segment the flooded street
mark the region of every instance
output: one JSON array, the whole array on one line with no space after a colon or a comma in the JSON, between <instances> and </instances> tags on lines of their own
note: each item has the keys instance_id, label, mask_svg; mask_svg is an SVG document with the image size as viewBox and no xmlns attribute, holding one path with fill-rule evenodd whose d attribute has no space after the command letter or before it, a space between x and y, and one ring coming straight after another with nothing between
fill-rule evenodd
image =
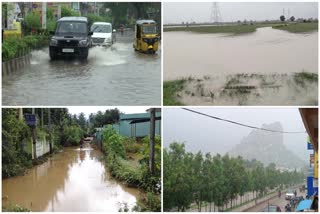
<instances>
[{"instance_id":1,"label":"flooded street","mask_svg":"<svg viewBox=\"0 0 320 214\"><path fill-rule=\"evenodd\" d=\"M23 70L17 71L7 76L3 76L2 97L4 105L102 105L160 105L161 101L161 49L154 55L148 55L134 51L132 46L133 34L125 38L117 37L117 42L111 47L106 48L102 47L94 47L89 50L89 56L87 61L80 61L76 59L62 59L55 61L50 61L48 52L48 48L46 48L32 52L31 65L26 66Z\"/></svg>"},{"instance_id":2,"label":"flooded street","mask_svg":"<svg viewBox=\"0 0 320 214\"><path fill-rule=\"evenodd\" d=\"M318 33L302 34L289 33L285 31L272 29L270 26L263 28L258 28L256 32L243 35L231 36L224 34L207 34L176 32L166 32L164 35L165 42L164 67L164 80L174 80L180 78L192 76L195 77L202 77L206 75L211 75L222 76L230 74L250 73L267 74L274 73L281 74L285 74L304 71L318 73Z\"/></svg>"},{"instance_id":3,"label":"flooded street","mask_svg":"<svg viewBox=\"0 0 320 214\"><path fill-rule=\"evenodd\" d=\"M126 204L130 210L135 204L140 193L136 188L128 188L111 178L101 159L102 153L89 147L82 149L74 148L64 148L63 152L53 155L48 161L29 170L25 175L2 180L2 203L7 203L12 202L35 211L109 211L116 212Z\"/></svg>"},{"instance_id":4,"label":"flooded street","mask_svg":"<svg viewBox=\"0 0 320 214\"><path fill-rule=\"evenodd\" d=\"M256 32L243 35L232 36L225 34L206 34L179 32L165 32L164 81L172 80L185 79L184 89L176 95L178 100L186 105L317 105L318 101L318 32L299 34L265 27L258 28Z\"/></svg>"}]
</instances>

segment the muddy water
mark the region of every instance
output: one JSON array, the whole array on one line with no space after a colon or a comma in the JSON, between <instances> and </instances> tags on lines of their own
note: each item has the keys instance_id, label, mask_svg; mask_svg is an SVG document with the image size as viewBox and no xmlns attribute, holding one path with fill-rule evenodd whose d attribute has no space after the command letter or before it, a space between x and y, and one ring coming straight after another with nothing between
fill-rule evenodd
<instances>
[{"instance_id":1,"label":"muddy water","mask_svg":"<svg viewBox=\"0 0 320 214\"><path fill-rule=\"evenodd\" d=\"M269 73L284 74L305 71L316 73L318 72L318 33L299 34L289 33L285 31L272 29L270 26L263 28L258 28L256 32L244 35L236 36L231 36L224 34L203 34L179 32L166 32L164 35L165 42L164 67L164 80L172 80L189 76L198 77L202 77L208 75L222 76L231 74L248 73L271 74Z\"/></svg>"},{"instance_id":2,"label":"muddy water","mask_svg":"<svg viewBox=\"0 0 320 214\"><path fill-rule=\"evenodd\" d=\"M31 65L26 67L7 76L3 76L2 93L2 100L4 105L60 105L64 106L73 105L161 105L161 49L154 55L148 55L133 51L132 42L133 35L130 35L125 39L119 36L116 43L111 47L106 48L102 47L94 47L89 50L88 60L82 61L76 59L68 58L52 61L49 58L48 48L46 48L32 52Z\"/></svg>"},{"instance_id":3,"label":"muddy water","mask_svg":"<svg viewBox=\"0 0 320 214\"><path fill-rule=\"evenodd\" d=\"M88 148L81 149L75 148L66 148L63 152L55 155L43 164L32 168L26 175L3 180L2 183L2 189L3 203L7 203L12 202L31 209L33 211L118 211L120 207L124 207L125 202L130 209L134 206L140 193L137 189L131 188L127 188L111 178L104 165L100 159L102 155L99 151Z\"/></svg>"}]
</instances>

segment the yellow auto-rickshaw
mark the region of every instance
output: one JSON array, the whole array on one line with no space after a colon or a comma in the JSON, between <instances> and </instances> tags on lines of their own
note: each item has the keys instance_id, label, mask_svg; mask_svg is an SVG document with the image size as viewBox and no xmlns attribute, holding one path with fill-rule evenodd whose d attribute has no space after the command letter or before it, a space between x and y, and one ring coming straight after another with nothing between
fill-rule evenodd
<instances>
[{"instance_id":1,"label":"yellow auto-rickshaw","mask_svg":"<svg viewBox=\"0 0 320 214\"><path fill-rule=\"evenodd\" d=\"M153 53L153 54L158 50L159 38L157 30L156 22L153 20L139 20L136 22L135 29L135 38L133 46L136 51L146 52L149 53Z\"/></svg>"}]
</instances>

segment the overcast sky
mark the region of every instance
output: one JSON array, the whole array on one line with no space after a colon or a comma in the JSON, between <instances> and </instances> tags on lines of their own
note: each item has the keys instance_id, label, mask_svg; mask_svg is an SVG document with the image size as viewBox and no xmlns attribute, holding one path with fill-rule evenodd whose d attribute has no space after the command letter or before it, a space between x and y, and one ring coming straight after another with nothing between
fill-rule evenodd
<instances>
[{"instance_id":1,"label":"overcast sky","mask_svg":"<svg viewBox=\"0 0 320 214\"><path fill-rule=\"evenodd\" d=\"M295 16L295 18L318 18L318 7L317 3L309 2L247 2L219 2L218 4L220 13L222 18L222 21L227 22L241 20L273 20L278 19L283 13L283 9L285 9L285 15L287 18L288 8L290 12L290 16ZM196 22L206 22L210 21L212 3L208 2L174 2L164 2L164 24L174 23L189 22L195 21Z\"/></svg>"},{"instance_id":2,"label":"overcast sky","mask_svg":"<svg viewBox=\"0 0 320 214\"><path fill-rule=\"evenodd\" d=\"M204 153L208 152L213 153L218 153L223 154L229 151L253 130L252 129L216 120L186 111L179 108L172 108L168 109L163 109L163 141L165 148L174 141L185 142L187 151L197 152L200 150ZM279 109L249 108L244 109L222 108L198 108L193 110L199 111L204 113L250 125L260 127L264 124L274 123L279 121L282 125L284 131L305 131L305 129L298 109L286 108ZM296 153L307 150L306 149L307 134L284 134L284 143L288 149L289 145L290 145L292 151Z\"/></svg>"},{"instance_id":3,"label":"overcast sky","mask_svg":"<svg viewBox=\"0 0 320 214\"><path fill-rule=\"evenodd\" d=\"M125 107L104 107L98 106L100 107L92 106L76 106L72 107L68 107L69 113L74 114L79 114L82 112L87 116L87 119L91 112L92 113L96 113L99 111L105 112L107 109L111 109L118 108L120 111L121 112L129 114L132 113L145 113L147 109L151 108L149 107L139 106L135 107L127 106L129 107L123 106Z\"/></svg>"}]
</instances>

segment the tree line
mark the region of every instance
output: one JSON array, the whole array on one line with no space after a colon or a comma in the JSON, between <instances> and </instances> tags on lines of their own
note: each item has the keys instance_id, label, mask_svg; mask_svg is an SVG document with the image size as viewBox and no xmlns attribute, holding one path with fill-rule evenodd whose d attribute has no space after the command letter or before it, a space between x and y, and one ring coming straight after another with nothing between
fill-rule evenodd
<instances>
[{"instance_id":1,"label":"tree line","mask_svg":"<svg viewBox=\"0 0 320 214\"><path fill-rule=\"evenodd\" d=\"M35 113L37 120L37 126L35 127L36 139L44 138L51 143L52 148L52 152L56 151L65 146L75 146L79 145L81 138L90 135L90 130L94 130L94 127L101 127L102 123L114 121L118 119L120 113L118 109L108 110L104 113L102 119L100 119L100 113L94 114L91 115L90 120L86 119L85 114L81 113L77 115L69 113L68 108L37 108L33 109L29 108L20 109L16 108L4 108L2 111L2 177L4 178L18 175L24 173L24 170L32 166L32 154L27 151L28 145L32 139L32 131L26 122L23 115Z\"/></svg>"},{"instance_id":2,"label":"tree line","mask_svg":"<svg viewBox=\"0 0 320 214\"><path fill-rule=\"evenodd\" d=\"M245 160L241 157L231 157L227 154L223 156L219 155L212 155L207 152L204 156L200 151L195 154L185 151L185 145L174 142L169 147L164 149L163 154L163 165L164 175L163 179L164 185L164 197L163 195L164 210L169 211L173 209L180 211L186 211L194 202L200 212L203 204L209 205L209 212L217 206L220 211L223 211L225 206L230 202L233 207L232 201L239 197L242 204L244 194L251 191L257 197L262 196L272 190L279 189L302 182L304 177L303 173L299 172L295 170L291 172L287 171L282 172L276 169L275 164L271 164L265 167L262 163L256 160ZM215 207L211 207L212 203L214 203Z\"/></svg>"}]
</instances>

